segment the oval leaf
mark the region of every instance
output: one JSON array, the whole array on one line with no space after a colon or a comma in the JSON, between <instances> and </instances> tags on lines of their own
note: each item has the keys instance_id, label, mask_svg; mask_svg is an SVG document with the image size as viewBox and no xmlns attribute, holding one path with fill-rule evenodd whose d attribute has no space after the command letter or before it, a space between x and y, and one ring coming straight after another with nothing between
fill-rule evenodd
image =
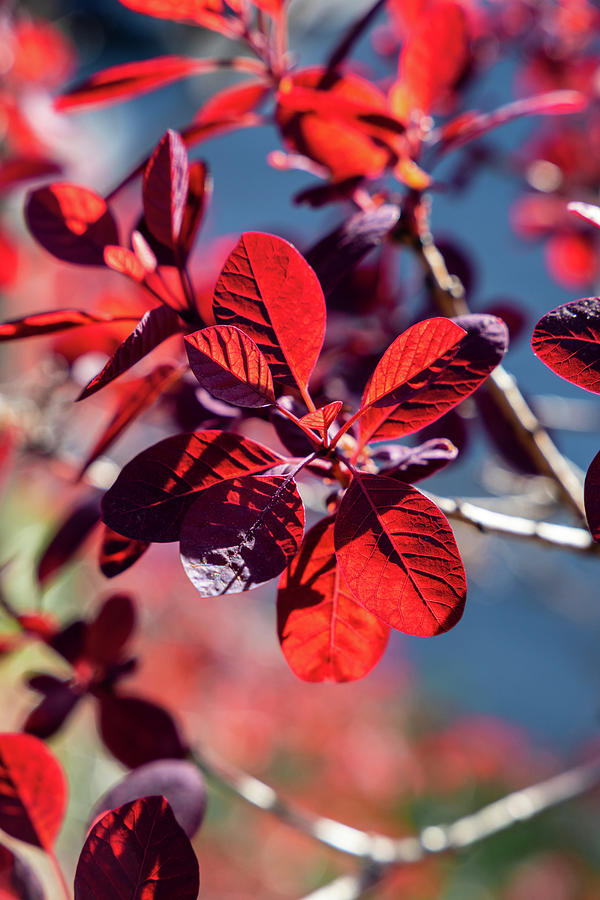
<instances>
[{"instance_id":1,"label":"oval leaf","mask_svg":"<svg viewBox=\"0 0 600 900\"><path fill-rule=\"evenodd\" d=\"M186 147L178 133L169 129L158 144L146 167L143 182L143 198L145 222L153 236L160 242L169 247L176 247L180 235L189 187L189 167Z\"/></svg>"},{"instance_id":2,"label":"oval leaf","mask_svg":"<svg viewBox=\"0 0 600 900\"><path fill-rule=\"evenodd\" d=\"M174 900L196 900L199 888L199 876L198 863L188 837L178 824L166 799L158 796L150 796L126 804L108 813L93 826L81 852L75 876L75 900Z\"/></svg>"},{"instance_id":3,"label":"oval leaf","mask_svg":"<svg viewBox=\"0 0 600 900\"><path fill-rule=\"evenodd\" d=\"M40 336L69 330L75 328L102 323L109 323L132 322L136 319L129 316L102 317L74 309L59 309L30 315L25 317L0 324L0 342L24 338Z\"/></svg>"},{"instance_id":4,"label":"oval leaf","mask_svg":"<svg viewBox=\"0 0 600 900\"><path fill-rule=\"evenodd\" d=\"M260 474L281 463L282 459L278 454L242 436L216 431L205 431L192 434L183 434L168 438L145 450L125 466L114 484L105 495L102 506L105 523L119 533L140 540L166 542L178 540L182 521L190 506L206 489L219 482L250 474Z\"/></svg>"},{"instance_id":5,"label":"oval leaf","mask_svg":"<svg viewBox=\"0 0 600 900\"><path fill-rule=\"evenodd\" d=\"M415 489L384 476L362 475L355 477L343 498L337 515L334 536L337 559L351 591L360 603L390 626L408 634L430 636L449 630L457 623L463 612L466 594L465 573L451 529L444 515L434 504Z\"/></svg>"},{"instance_id":6,"label":"oval leaf","mask_svg":"<svg viewBox=\"0 0 600 900\"><path fill-rule=\"evenodd\" d=\"M269 234L252 232L243 234L227 261L219 278L215 290L213 309L217 324L235 324L253 340L265 356L272 370L273 378L283 384L305 388L320 352L324 338L326 313L323 293L315 273L297 250L287 241Z\"/></svg>"},{"instance_id":7,"label":"oval leaf","mask_svg":"<svg viewBox=\"0 0 600 900\"><path fill-rule=\"evenodd\" d=\"M246 591L265 583L280 574L299 548L304 528L304 508L292 476L256 476L248 475L214 486L205 492L200 500L191 507L185 518L181 531L181 558L187 575L202 596L215 596Z\"/></svg>"},{"instance_id":8,"label":"oval leaf","mask_svg":"<svg viewBox=\"0 0 600 900\"><path fill-rule=\"evenodd\" d=\"M272 375L265 357L253 340L233 326L216 325L206 328L184 337L190 368L200 384L214 397L239 406L248 407L264 407L275 403Z\"/></svg>"},{"instance_id":9,"label":"oval leaf","mask_svg":"<svg viewBox=\"0 0 600 900\"><path fill-rule=\"evenodd\" d=\"M508 346L508 332L504 323L497 317L485 314L473 314L455 318L454 322L466 331L456 350L449 351L452 355L448 365L438 367L434 377L429 378L428 373L424 372L414 388L409 384L400 387L396 395L391 395L400 402L388 406L385 394L381 399L381 405L377 402L369 407L359 421L361 446L370 442L395 439L413 433L435 421L476 390L500 362ZM368 395L370 388L368 384L364 397Z\"/></svg>"},{"instance_id":10,"label":"oval leaf","mask_svg":"<svg viewBox=\"0 0 600 900\"><path fill-rule=\"evenodd\" d=\"M190 839L195 835L203 821L206 805L206 790L202 774L194 764L184 760L165 759L148 763L135 769L106 793L97 803L91 817L93 821L105 812L143 797L153 795L162 795L169 803L178 823Z\"/></svg>"},{"instance_id":11,"label":"oval leaf","mask_svg":"<svg viewBox=\"0 0 600 900\"><path fill-rule=\"evenodd\" d=\"M43 585L63 567L75 557L87 538L100 520L100 507L99 498L96 493L92 498L88 497L71 508L63 518L45 547L38 564L36 575L39 584Z\"/></svg>"},{"instance_id":12,"label":"oval leaf","mask_svg":"<svg viewBox=\"0 0 600 900\"><path fill-rule=\"evenodd\" d=\"M60 765L54 756L37 737L24 734L0 734L0 827L9 835L50 852L60 829L65 813L67 794L66 780Z\"/></svg>"},{"instance_id":13,"label":"oval leaf","mask_svg":"<svg viewBox=\"0 0 600 900\"><path fill-rule=\"evenodd\" d=\"M140 261L133 252L125 248L117 246L109 245L104 248L104 261L107 267L126 276L139 283L143 281L146 275L146 270Z\"/></svg>"},{"instance_id":14,"label":"oval leaf","mask_svg":"<svg viewBox=\"0 0 600 900\"><path fill-rule=\"evenodd\" d=\"M570 302L560 306L543 316L535 327L532 339L532 350L551 370L564 379L586 390L600 394L600 298L593 297Z\"/></svg>"},{"instance_id":15,"label":"oval leaf","mask_svg":"<svg viewBox=\"0 0 600 900\"><path fill-rule=\"evenodd\" d=\"M334 517L320 521L306 534L300 550L280 580L277 601L278 634L284 656L293 672L301 679L311 682L333 681L338 682L352 681L364 677L378 662L385 649L389 634L389 627L357 602L348 587L337 563L334 547Z\"/></svg>"},{"instance_id":16,"label":"oval leaf","mask_svg":"<svg viewBox=\"0 0 600 900\"><path fill-rule=\"evenodd\" d=\"M224 10L223 0L118 0L127 8L146 15L199 25L220 30L220 24L224 21L220 15Z\"/></svg>"},{"instance_id":17,"label":"oval leaf","mask_svg":"<svg viewBox=\"0 0 600 900\"><path fill-rule=\"evenodd\" d=\"M119 237L116 223L104 200L97 194L89 189L68 183L56 183L29 193L25 208L25 218L30 232L45 249L60 260L83 265L104 265L104 248L108 245L119 245Z\"/></svg>"},{"instance_id":18,"label":"oval leaf","mask_svg":"<svg viewBox=\"0 0 600 900\"><path fill-rule=\"evenodd\" d=\"M188 751L170 714L161 706L134 696L106 694L100 696L99 715L100 732L105 746L123 764L131 768L159 759L184 758Z\"/></svg>"}]
</instances>

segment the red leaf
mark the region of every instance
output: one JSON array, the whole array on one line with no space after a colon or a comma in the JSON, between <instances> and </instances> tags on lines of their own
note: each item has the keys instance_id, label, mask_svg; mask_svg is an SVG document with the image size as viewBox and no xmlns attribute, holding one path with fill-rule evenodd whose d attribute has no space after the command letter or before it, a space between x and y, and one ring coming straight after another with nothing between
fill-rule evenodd
<instances>
[{"instance_id":1,"label":"red leaf","mask_svg":"<svg viewBox=\"0 0 600 900\"><path fill-rule=\"evenodd\" d=\"M334 549L334 517L320 521L307 533L298 554L281 577L277 599L278 633L284 655L293 672L301 679L312 682L331 681L340 682L357 680L365 676L378 662L385 649L389 634L389 627L358 603L348 588L338 566Z\"/></svg>"},{"instance_id":2,"label":"red leaf","mask_svg":"<svg viewBox=\"0 0 600 900\"><path fill-rule=\"evenodd\" d=\"M196 900L199 888L198 863L189 839L178 824L166 799L159 796L149 796L126 804L106 814L92 827L80 855L75 877L75 900L182 900Z\"/></svg>"},{"instance_id":3,"label":"red leaf","mask_svg":"<svg viewBox=\"0 0 600 900\"><path fill-rule=\"evenodd\" d=\"M491 130L525 116L534 115L560 115L581 112L587 105L588 101L584 94L570 90L558 90L514 101L488 113L468 112L449 122L432 137L432 144L439 140L439 150L444 153L455 150L469 142L482 136Z\"/></svg>"},{"instance_id":4,"label":"red leaf","mask_svg":"<svg viewBox=\"0 0 600 900\"><path fill-rule=\"evenodd\" d=\"M586 390L600 394L600 298L593 297L570 302L560 306L543 316L535 327L532 338L532 348L534 353L555 373L566 380Z\"/></svg>"},{"instance_id":5,"label":"red leaf","mask_svg":"<svg viewBox=\"0 0 600 900\"><path fill-rule=\"evenodd\" d=\"M100 519L100 508L98 496L87 498L68 511L67 515L63 518L45 548L37 567L37 580L42 585L77 554L86 539Z\"/></svg>"},{"instance_id":6,"label":"red leaf","mask_svg":"<svg viewBox=\"0 0 600 900\"><path fill-rule=\"evenodd\" d=\"M135 628L136 619L134 603L128 594L113 594L103 604L96 618L88 624L85 637L85 655L96 663L104 666L113 664L121 660L123 651Z\"/></svg>"},{"instance_id":7,"label":"red leaf","mask_svg":"<svg viewBox=\"0 0 600 900\"><path fill-rule=\"evenodd\" d=\"M126 766L132 768L157 759L184 758L189 750L183 743L173 719L166 710L155 704L137 697L124 695L102 694L99 699L99 721L102 738L108 750L121 762Z\"/></svg>"},{"instance_id":8,"label":"red leaf","mask_svg":"<svg viewBox=\"0 0 600 900\"><path fill-rule=\"evenodd\" d=\"M393 112L402 119L408 121L418 112L426 115L433 111L446 92L453 86L462 72L467 60L467 30L465 14L460 4L449 0L439 0L429 4L410 32L401 52L399 60L398 80L391 90L390 99Z\"/></svg>"},{"instance_id":9,"label":"red leaf","mask_svg":"<svg viewBox=\"0 0 600 900\"><path fill-rule=\"evenodd\" d=\"M201 161L194 161L189 166L188 193L179 236L179 243L185 259L191 250L196 234L202 222L212 191L212 181L206 164Z\"/></svg>"},{"instance_id":10,"label":"red leaf","mask_svg":"<svg viewBox=\"0 0 600 900\"><path fill-rule=\"evenodd\" d=\"M280 574L299 547L304 529L304 508L292 476L262 476L248 475L212 486L189 510L181 527L181 558L187 575L202 596L219 596L223 594L243 592L265 583Z\"/></svg>"},{"instance_id":11,"label":"red leaf","mask_svg":"<svg viewBox=\"0 0 600 900\"><path fill-rule=\"evenodd\" d=\"M544 256L548 270L552 278L567 290L584 290L595 282L599 269L598 256L595 235L571 233L559 233L551 236L546 244Z\"/></svg>"},{"instance_id":12,"label":"red leaf","mask_svg":"<svg viewBox=\"0 0 600 900\"><path fill-rule=\"evenodd\" d=\"M146 270L135 254L126 248L110 245L104 248L104 261L107 267L126 276L139 283L143 282L146 276Z\"/></svg>"},{"instance_id":13,"label":"red leaf","mask_svg":"<svg viewBox=\"0 0 600 900\"><path fill-rule=\"evenodd\" d=\"M185 337L186 349L191 370L200 384L213 396L226 402L245 407L264 407L275 403L272 375L266 359L253 340L233 326L218 325L206 328Z\"/></svg>"},{"instance_id":14,"label":"red leaf","mask_svg":"<svg viewBox=\"0 0 600 900\"><path fill-rule=\"evenodd\" d=\"M600 541L600 452L594 458L587 472L584 485L584 499L586 515L590 531L595 541Z\"/></svg>"},{"instance_id":15,"label":"red leaf","mask_svg":"<svg viewBox=\"0 0 600 900\"><path fill-rule=\"evenodd\" d=\"M45 249L60 260L83 265L104 265L104 248L108 245L119 244L119 237L116 223L104 200L97 193L74 184L58 182L36 190L28 195L25 208L25 219L30 232Z\"/></svg>"},{"instance_id":16,"label":"red leaf","mask_svg":"<svg viewBox=\"0 0 600 900\"><path fill-rule=\"evenodd\" d=\"M102 323L124 322L135 321L135 319L129 316L102 317L74 309L61 309L29 315L25 317L0 324L0 342L66 331L74 328Z\"/></svg>"},{"instance_id":17,"label":"red leaf","mask_svg":"<svg viewBox=\"0 0 600 900\"><path fill-rule=\"evenodd\" d=\"M37 737L23 734L1 734L0 739L0 827L9 835L50 852L60 829L66 808L67 786L61 766L53 755Z\"/></svg>"},{"instance_id":18,"label":"red leaf","mask_svg":"<svg viewBox=\"0 0 600 900\"><path fill-rule=\"evenodd\" d=\"M60 111L69 111L91 106L97 106L125 100L164 86L180 79L202 73L207 70L202 60L177 56L164 56L112 66L96 73L75 88L55 99L55 108Z\"/></svg>"},{"instance_id":19,"label":"red leaf","mask_svg":"<svg viewBox=\"0 0 600 900\"><path fill-rule=\"evenodd\" d=\"M266 358L275 380L304 390L319 355L324 338L326 313L323 294L316 275L302 256L291 244L276 236L255 232L250 232L243 235L226 262L215 289L213 309L218 324L235 324L255 342Z\"/></svg>"},{"instance_id":20,"label":"red leaf","mask_svg":"<svg viewBox=\"0 0 600 900\"><path fill-rule=\"evenodd\" d=\"M369 442L398 438L416 431L435 421L476 390L500 362L508 344L508 334L505 324L496 317L482 314L474 314L455 318L454 323L468 332L462 339L449 364L430 379L427 372L423 373L422 387L411 388L410 384L400 388L396 398L400 401L395 405L381 406L377 403L369 407L359 420L361 446ZM368 384L363 399L371 389Z\"/></svg>"},{"instance_id":21,"label":"red leaf","mask_svg":"<svg viewBox=\"0 0 600 900\"><path fill-rule=\"evenodd\" d=\"M314 112L299 113L290 108L291 98L288 94L289 105L277 106L277 122L287 142L297 151L329 169L333 180L338 182L357 177L378 177L390 163L390 146L381 146L381 140L393 138L395 148L397 137L390 129L385 133L379 130L377 143L367 132L366 122L361 123L357 118L357 105L362 107L362 113L376 116L390 116L385 95L369 81L350 74L331 73L328 77L326 90L322 86L326 68L312 68L293 74L292 85L296 88L314 89L311 94L321 91L324 95L324 106L319 109L324 115ZM329 120L328 113L338 100L347 103L345 121ZM311 95L308 105L314 108L319 101ZM299 102L301 95L295 95Z\"/></svg>"},{"instance_id":22,"label":"red leaf","mask_svg":"<svg viewBox=\"0 0 600 900\"><path fill-rule=\"evenodd\" d=\"M208 488L220 482L251 474L260 474L281 463L282 459L278 454L242 436L215 431L206 431L193 434L183 434L168 438L145 450L125 466L114 484L103 498L104 522L119 533L140 540L166 542L178 540L182 521L192 503Z\"/></svg>"},{"instance_id":23,"label":"red leaf","mask_svg":"<svg viewBox=\"0 0 600 900\"><path fill-rule=\"evenodd\" d=\"M195 835L203 821L206 805L206 791L202 774L192 762L168 759L151 762L137 768L128 774L105 794L97 803L91 817L92 822L105 812L145 796L162 795L169 803L178 823L190 839Z\"/></svg>"},{"instance_id":24,"label":"red leaf","mask_svg":"<svg viewBox=\"0 0 600 900\"><path fill-rule=\"evenodd\" d=\"M415 489L384 476L372 475L356 475L344 496L337 515L334 534L337 559L351 591L360 603L390 626L409 634L424 636L439 634L452 628L462 616L466 593L466 580L460 556L450 527L445 517L435 505Z\"/></svg>"},{"instance_id":25,"label":"red leaf","mask_svg":"<svg viewBox=\"0 0 600 900\"><path fill-rule=\"evenodd\" d=\"M325 406L303 416L300 421L306 426L318 430L325 441L329 428L335 421L343 405L342 401L333 401Z\"/></svg>"},{"instance_id":26,"label":"red leaf","mask_svg":"<svg viewBox=\"0 0 600 900\"><path fill-rule=\"evenodd\" d=\"M99 374L92 379L76 399L82 400L104 387L133 366L165 340L171 336L181 331L180 321L176 313L168 307L160 306L147 311L140 320L135 329L118 348Z\"/></svg>"},{"instance_id":27,"label":"red leaf","mask_svg":"<svg viewBox=\"0 0 600 900\"><path fill-rule=\"evenodd\" d=\"M148 376L130 381L110 421L88 455L79 472L80 479L88 467L116 441L130 424L145 410L154 403L159 396L165 392L179 374L177 369L170 364L158 365Z\"/></svg>"},{"instance_id":28,"label":"red leaf","mask_svg":"<svg viewBox=\"0 0 600 900\"><path fill-rule=\"evenodd\" d=\"M130 568L145 552L151 544L147 542L126 538L109 528L105 528L99 555L99 567L103 575L108 578L113 578Z\"/></svg>"},{"instance_id":29,"label":"red leaf","mask_svg":"<svg viewBox=\"0 0 600 900\"><path fill-rule=\"evenodd\" d=\"M225 12L223 0L118 0L126 7L137 12L156 17L208 27L218 31L223 20L221 15Z\"/></svg>"},{"instance_id":30,"label":"red leaf","mask_svg":"<svg viewBox=\"0 0 600 900\"><path fill-rule=\"evenodd\" d=\"M45 896L42 886L36 874L29 864L17 856L5 846L0 845L0 900L44 900Z\"/></svg>"},{"instance_id":31,"label":"red leaf","mask_svg":"<svg viewBox=\"0 0 600 900\"><path fill-rule=\"evenodd\" d=\"M0 192L8 190L24 181L40 178L46 176L59 174L62 168L55 162L49 159L20 157L4 159L0 164Z\"/></svg>"},{"instance_id":32,"label":"red leaf","mask_svg":"<svg viewBox=\"0 0 600 900\"><path fill-rule=\"evenodd\" d=\"M395 444L380 450L372 456L378 462L388 462L379 473L406 483L414 483L430 476L444 468L458 456L458 450L451 441L445 438L433 438L416 447L408 447Z\"/></svg>"},{"instance_id":33,"label":"red leaf","mask_svg":"<svg viewBox=\"0 0 600 900\"><path fill-rule=\"evenodd\" d=\"M247 82L227 88L216 93L204 103L194 118L194 124L198 125L211 123L245 121L246 118L267 95L270 89L269 83L261 80Z\"/></svg>"},{"instance_id":34,"label":"red leaf","mask_svg":"<svg viewBox=\"0 0 600 900\"><path fill-rule=\"evenodd\" d=\"M186 148L179 134L172 130L168 130L155 149L145 170L143 182L143 197L145 221L150 231L157 240L169 247L176 247L180 235L188 192L189 180L189 168Z\"/></svg>"},{"instance_id":35,"label":"red leaf","mask_svg":"<svg viewBox=\"0 0 600 900\"><path fill-rule=\"evenodd\" d=\"M254 5L268 14L272 16L277 16L281 11L286 1L287 0L252 0Z\"/></svg>"}]
</instances>

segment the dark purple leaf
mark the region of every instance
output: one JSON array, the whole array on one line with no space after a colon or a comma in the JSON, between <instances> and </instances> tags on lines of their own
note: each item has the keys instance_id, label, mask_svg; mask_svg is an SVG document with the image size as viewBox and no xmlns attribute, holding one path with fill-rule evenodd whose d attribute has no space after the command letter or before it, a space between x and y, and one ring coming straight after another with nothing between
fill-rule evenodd
<instances>
[{"instance_id":1,"label":"dark purple leaf","mask_svg":"<svg viewBox=\"0 0 600 900\"><path fill-rule=\"evenodd\" d=\"M458 449L446 438L433 438L416 447L410 447L394 444L384 448L378 448L378 452L372 456L376 461L385 463L379 473L406 483L414 483L430 476L444 468L458 456Z\"/></svg>"},{"instance_id":2,"label":"dark purple leaf","mask_svg":"<svg viewBox=\"0 0 600 900\"><path fill-rule=\"evenodd\" d=\"M249 474L260 474L281 463L282 459L278 454L242 436L215 431L202 431L192 434L183 434L168 438L142 452L123 469L115 483L104 496L102 506L105 523L119 533L139 540L165 542L178 540L182 521L188 509L203 491L215 484Z\"/></svg>"},{"instance_id":3,"label":"dark purple leaf","mask_svg":"<svg viewBox=\"0 0 600 900\"><path fill-rule=\"evenodd\" d=\"M187 575L202 596L212 596L245 591L265 583L280 574L297 551L302 539L304 527L304 509L292 475L253 476L249 475L215 485L206 491L187 513L181 529L181 558Z\"/></svg>"},{"instance_id":4,"label":"dark purple leaf","mask_svg":"<svg viewBox=\"0 0 600 900\"><path fill-rule=\"evenodd\" d=\"M62 520L43 552L37 568L37 580L42 585L77 554L88 536L100 520L100 504L98 494L91 498L87 498L72 508Z\"/></svg>"},{"instance_id":5,"label":"dark purple leaf","mask_svg":"<svg viewBox=\"0 0 600 900\"><path fill-rule=\"evenodd\" d=\"M85 655L96 664L105 665L110 665L120 661L124 647L134 631L136 622L135 607L130 596L126 594L114 594L106 600L95 619L89 623L86 630Z\"/></svg>"},{"instance_id":6,"label":"dark purple leaf","mask_svg":"<svg viewBox=\"0 0 600 900\"><path fill-rule=\"evenodd\" d=\"M104 246L120 244L116 223L104 200L91 190L73 184L56 183L31 192L26 200L25 217L30 232L45 249L60 260L83 265L104 265Z\"/></svg>"},{"instance_id":7,"label":"dark purple leaf","mask_svg":"<svg viewBox=\"0 0 600 900\"><path fill-rule=\"evenodd\" d=\"M125 537L105 526L99 556L99 566L103 575L108 578L113 578L130 568L145 552L150 546L149 542L136 540Z\"/></svg>"},{"instance_id":8,"label":"dark purple leaf","mask_svg":"<svg viewBox=\"0 0 600 900\"><path fill-rule=\"evenodd\" d=\"M584 489L584 495L585 509L589 527L592 536L595 541L600 541L600 452L594 458L588 469L585 480Z\"/></svg>"},{"instance_id":9,"label":"dark purple leaf","mask_svg":"<svg viewBox=\"0 0 600 900\"><path fill-rule=\"evenodd\" d=\"M0 845L0 900L45 900L45 894L42 886L36 874L29 864L15 854L5 846Z\"/></svg>"},{"instance_id":10,"label":"dark purple leaf","mask_svg":"<svg viewBox=\"0 0 600 900\"><path fill-rule=\"evenodd\" d=\"M154 795L163 795L171 807L177 822L191 840L202 824L206 807L206 791L203 777L196 765L184 760L163 759L148 763L132 771L106 793L97 803L91 816L92 822L105 812L142 797Z\"/></svg>"},{"instance_id":11,"label":"dark purple leaf","mask_svg":"<svg viewBox=\"0 0 600 900\"><path fill-rule=\"evenodd\" d=\"M134 365L161 343L168 338L181 330L180 320L173 310L165 306L160 306L147 311L140 320L135 329L118 348L99 374L92 379L80 394L77 400L81 400L93 394L111 382Z\"/></svg>"},{"instance_id":12,"label":"dark purple leaf","mask_svg":"<svg viewBox=\"0 0 600 900\"><path fill-rule=\"evenodd\" d=\"M177 759L184 758L188 751L170 714L163 708L151 702L132 696L111 694L102 692L99 697L99 726L103 742L110 752L127 767L133 768L158 759Z\"/></svg>"},{"instance_id":13,"label":"dark purple leaf","mask_svg":"<svg viewBox=\"0 0 600 900\"><path fill-rule=\"evenodd\" d=\"M178 824L166 799L159 796L150 796L126 804L106 814L91 829L80 856L75 877L75 900L176 900L196 900L199 887L198 863L188 837Z\"/></svg>"},{"instance_id":14,"label":"dark purple leaf","mask_svg":"<svg viewBox=\"0 0 600 900\"><path fill-rule=\"evenodd\" d=\"M75 689L71 683L51 676L35 676L28 681L31 688L43 694L43 698L29 714L23 726L23 731L44 740L50 738L59 730L82 696L81 692Z\"/></svg>"}]
</instances>

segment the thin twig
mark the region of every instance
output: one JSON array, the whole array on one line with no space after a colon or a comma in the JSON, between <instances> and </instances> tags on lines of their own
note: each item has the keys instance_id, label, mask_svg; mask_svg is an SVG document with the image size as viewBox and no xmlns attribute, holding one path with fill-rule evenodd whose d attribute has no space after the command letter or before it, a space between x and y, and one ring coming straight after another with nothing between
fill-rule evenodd
<instances>
[{"instance_id":1,"label":"thin twig","mask_svg":"<svg viewBox=\"0 0 600 900\"><path fill-rule=\"evenodd\" d=\"M593 554L600 553L600 545L594 542L590 533L587 529L534 520L519 516L504 514L473 503L466 499L442 497L423 491L445 514L448 518L460 521L473 526L485 533L495 533L517 538L531 539L543 544L564 549Z\"/></svg>"},{"instance_id":2,"label":"thin twig","mask_svg":"<svg viewBox=\"0 0 600 900\"><path fill-rule=\"evenodd\" d=\"M536 464L540 473L549 476L556 484L563 498L576 513L581 520L585 521L582 484L570 463L560 452L524 398L514 378L502 366L498 366L487 379L486 386L500 413L510 424L516 439ZM448 272L444 258L435 244L431 233L422 234L416 246L418 255L424 265L431 288L432 297L437 307L444 315L453 316L468 314L470 310L466 301L464 288L459 279Z\"/></svg>"}]
</instances>

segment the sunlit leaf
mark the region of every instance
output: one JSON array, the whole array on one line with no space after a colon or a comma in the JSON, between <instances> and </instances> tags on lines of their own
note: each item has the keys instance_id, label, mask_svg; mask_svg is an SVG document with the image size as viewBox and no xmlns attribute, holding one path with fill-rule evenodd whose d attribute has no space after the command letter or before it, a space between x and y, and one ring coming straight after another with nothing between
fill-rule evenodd
<instances>
[{"instance_id":1,"label":"sunlit leaf","mask_svg":"<svg viewBox=\"0 0 600 900\"><path fill-rule=\"evenodd\" d=\"M104 248L108 245L119 245L119 237L116 223L104 200L92 190L73 184L58 182L36 190L28 195L25 208L25 219L30 232L45 249L60 260L83 265L104 265Z\"/></svg>"},{"instance_id":2,"label":"sunlit leaf","mask_svg":"<svg viewBox=\"0 0 600 900\"><path fill-rule=\"evenodd\" d=\"M60 765L54 756L38 738L29 734L0 734L0 828L13 837L51 852L63 820L66 808L67 792L66 780Z\"/></svg>"},{"instance_id":3,"label":"sunlit leaf","mask_svg":"<svg viewBox=\"0 0 600 900\"><path fill-rule=\"evenodd\" d=\"M457 623L463 612L466 594L465 574L453 534L445 517L435 505L414 488L384 476L362 474L355 477L343 498L336 519L334 534L337 559L351 591L359 602L388 625L408 634L430 636L449 630Z\"/></svg>"},{"instance_id":4,"label":"sunlit leaf","mask_svg":"<svg viewBox=\"0 0 600 900\"><path fill-rule=\"evenodd\" d=\"M206 328L185 337L186 349L191 370L200 384L213 396L232 404L244 407L261 407L274 404L275 400L272 375L265 357L254 341L241 331L233 326L218 325Z\"/></svg>"},{"instance_id":5,"label":"sunlit leaf","mask_svg":"<svg viewBox=\"0 0 600 900\"><path fill-rule=\"evenodd\" d=\"M186 77L202 73L207 70L200 59L176 56L162 56L113 66L94 74L79 85L55 100L55 108L61 111L69 111L92 106L96 107L102 105L122 101L148 92Z\"/></svg>"},{"instance_id":6,"label":"sunlit leaf","mask_svg":"<svg viewBox=\"0 0 600 900\"><path fill-rule=\"evenodd\" d=\"M563 304L542 317L535 327L532 339L532 351L555 373L566 380L586 390L600 394L600 298L592 297Z\"/></svg>"},{"instance_id":7,"label":"sunlit leaf","mask_svg":"<svg viewBox=\"0 0 600 900\"><path fill-rule=\"evenodd\" d=\"M302 424L310 428L318 431L323 439L326 439L328 433L329 427L333 424L342 408L343 404L341 401L333 401L325 406L307 414L301 418Z\"/></svg>"},{"instance_id":8,"label":"sunlit leaf","mask_svg":"<svg viewBox=\"0 0 600 900\"><path fill-rule=\"evenodd\" d=\"M198 863L188 837L178 824L166 799L160 796L148 796L123 805L107 813L92 827L80 855L75 876L75 900L175 900L196 900L199 887Z\"/></svg>"},{"instance_id":9,"label":"sunlit leaf","mask_svg":"<svg viewBox=\"0 0 600 900\"><path fill-rule=\"evenodd\" d=\"M390 628L357 602L347 586L336 560L333 535L334 521L332 517L320 522L307 533L299 552L280 579L277 602L278 633L284 655L293 672L304 680L314 682L328 681L341 682L360 679L370 671L379 660L385 649Z\"/></svg>"},{"instance_id":10,"label":"sunlit leaf","mask_svg":"<svg viewBox=\"0 0 600 900\"><path fill-rule=\"evenodd\" d=\"M244 331L258 346L266 358L275 380L283 384L305 388L321 349L325 331L325 304L322 289L315 274L303 257L291 244L276 236L255 232L250 232L243 235L226 262L215 289L213 310L217 323L227 325L232 324Z\"/></svg>"},{"instance_id":11,"label":"sunlit leaf","mask_svg":"<svg viewBox=\"0 0 600 900\"><path fill-rule=\"evenodd\" d=\"M187 575L202 596L212 596L245 591L265 583L280 574L299 547L304 529L304 508L292 477L280 475L264 476L248 475L215 485L204 492L201 498L189 509L181 529L181 558Z\"/></svg>"},{"instance_id":12,"label":"sunlit leaf","mask_svg":"<svg viewBox=\"0 0 600 900\"><path fill-rule=\"evenodd\" d=\"M140 261L134 253L126 248L110 245L104 247L104 261L107 267L126 276L139 283L143 281L146 275L146 270Z\"/></svg>"},{"instance_id":13,"label":"sunlit leaf","mask_svg":"<svg viewBox=\"0 0 600 900\"><path fill-rule=\"evenodd\" d=\"M473 314L455 318L452 323L464 329L467 333L460 341L456 349L450 351L452 358L447 365L439 367L431 379L428 372L424 372L420 383L417 379L414 389L408 384L397 389L397 393L391 396L400 402L388 406L386 398L369 406L359 421L361 444L377 441L395 439L414 432L435 421L476 390L500 362L506 350L508 342L508 332L503 322L495 316L480 314ZM363 400L371 389L376 396L376 391L367 385Z\"/></svg>"},{"instance_id":14,"label":"sunlit leaf","mask_svg":"<svg viewBox=\"0 0 600 900\"><path fill-rule=\"evenodd\" d=\"M30 315L0 324L0 342L18 339L45 335L90 325L129 322L136 321L132 316L100 316L74 309L60 309Z\"/></svg>"},{"instance_id":15,"label":"sunlit leaf","mask_svg":"<svg viewBox=\"0 0 600 900\"><path fill-rule=\"evenodd\" d=\"M102 507L105 523L119 533L139 540L165 542L178 540L182 521L192 503L208 488L222 481L234 479L243 475L263 473L282 462L279 455L247 438L231 433L206 431L167 438L144 451L125 466L114 484L104 496Z\"/></svg>"}]
</instances>

